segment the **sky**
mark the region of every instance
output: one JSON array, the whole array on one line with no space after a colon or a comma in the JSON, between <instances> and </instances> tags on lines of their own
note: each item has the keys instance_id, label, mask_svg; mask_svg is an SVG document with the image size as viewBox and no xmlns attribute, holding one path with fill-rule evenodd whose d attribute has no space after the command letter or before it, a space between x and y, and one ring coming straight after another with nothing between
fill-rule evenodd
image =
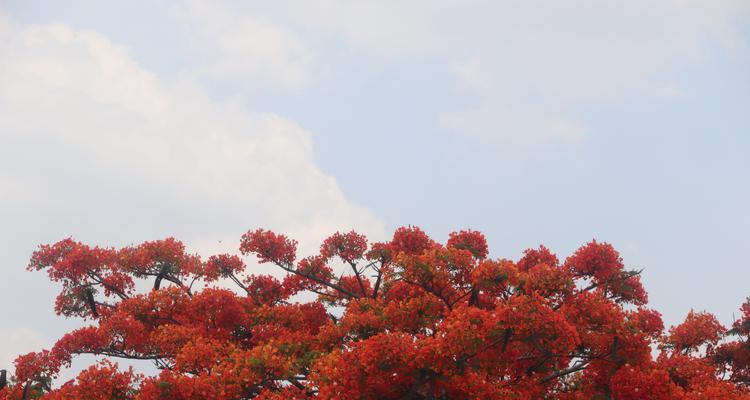
<instances>
[{"instance_id":1,"label":"sky","mask_svg":"<svg viewBox=\"0 0 750 400\"><path fill-rule=\"evenodd\" d=\"M452 230L477 229L486 234L493 257L519 258L524 249L544 244L564 258L593 238L614 244L630 268L641 268L651 307L661 311L667 325L678 323L691 309L711 311L728 324L750 291L750 9L750 2L740 0L576 1L274 1L0 1L0 303L0 368L9 368L17 354L51 346L56 338L82 322L54 316L53 305L58 288L42 274L24 270L36 246L69 237L94 245L121 246L174 235L199 254L236 253L241 233L261 226L298 238L302 251L310 253L332 232L354 229L382 241L398 226L417 225L442 242Z\"/></svg>"}]
</instances>

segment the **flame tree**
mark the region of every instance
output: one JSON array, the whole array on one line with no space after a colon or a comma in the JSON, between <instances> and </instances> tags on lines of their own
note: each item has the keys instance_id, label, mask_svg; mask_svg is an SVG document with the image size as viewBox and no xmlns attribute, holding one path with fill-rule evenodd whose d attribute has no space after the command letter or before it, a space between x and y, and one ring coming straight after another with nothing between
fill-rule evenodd
<instances>
[{"instance_id":1,"label":"flame tree","mask_svg":"<svg viewBox=\"0 0 750 400\"><path fill-rule=\"evenodd\" d=\"M172 238L116 249L89 246L69 239L41 247L32 255L29 270L46 270L50 279L62 285L54 309L61 316L83 318L89 325L66 334L50 349L17 357L14 373L0 378L0 399L489 399L750 399L750 299L741 307L741 318L727 329L709 313L691 312L682 324L665 330L659 313L646 307L648 297L640 281L640 272L626 269L618 252L610 244L591 241L562 262L544 246L527 250L519 261L489 258L486 240L478 231L453 232L445 244L437 243L417 227L402 227L386 243L371 243L357 232L337 233L324 240L318 254L298 259L295 240L266 230L250 231L241 237L240 253L274 265L284 272L283 278L248 273L243 257L224 254L202 259L186 252L182 243ZM53 378L79 354L105 355L105 360L83 370L75 379L53 388ZM117 367L116 359L153 361L160 373L150 376ZM346 273L334 272L331 263L345 266ZM137 291L137 281L148 282L148 290ZM314 296L294 296L307 291Z\"/></svg>"}]
</instances>

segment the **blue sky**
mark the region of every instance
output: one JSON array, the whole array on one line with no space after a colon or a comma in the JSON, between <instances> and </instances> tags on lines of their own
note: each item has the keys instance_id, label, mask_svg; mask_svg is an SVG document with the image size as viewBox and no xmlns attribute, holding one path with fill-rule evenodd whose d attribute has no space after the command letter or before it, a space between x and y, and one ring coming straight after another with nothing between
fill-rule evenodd
<instances>
[{"instance_id":1,"label":"blue sky","mask_svg":"<svg viewBox=\"0 0 750 400\"><path fill-rule=\"evenodd\" d=\"M524 248L545 244L564 257L592 238L614 243L632 268L645 268L643 279L653 306L674 324L692 308L711 310L727 323L749 292L750 260L750 55L750 6L744 1L518 2L514 1L306 2L188 2L0 1L0 249L3 253L0 336L0 363L8 364L17 352L47 345L77 322L57 319L51 310L56 287L23 268L36 245L70 236L92 243L116 246L174 235L202 254L235 250L241 232L260 226L287 232L311 250L330 232L355 228L381 240L397 226L417 224L442 241L450 231L473 227L486 233L494 256L518 258Z\"/></svg>"}]
</instances>

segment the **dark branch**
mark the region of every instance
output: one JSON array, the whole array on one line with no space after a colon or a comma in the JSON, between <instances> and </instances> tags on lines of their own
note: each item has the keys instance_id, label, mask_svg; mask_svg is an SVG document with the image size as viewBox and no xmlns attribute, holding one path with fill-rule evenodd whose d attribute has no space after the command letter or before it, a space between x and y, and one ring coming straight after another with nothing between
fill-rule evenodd
<instances>
[{"instance_id":1,"label":"dark branch","mask_svg":"<svg viewBox=\"0 0 750 400\"><path fill-rule=\"evenodd\" d=\"M87 287L84 292L85 300L91 311L92 315L96 318L100 317L99 316L96 306L96 302L93 295L93 290L91 287Z\"/></svg>"},{"instance_id":2,"label":"dark branch","mask_svg":"<svg viewBox=\"0 0 750 400\"><path fill-rule=\"evenodd\" d=\"M568 368L561 370L555 372L547 376L541 380L541 383L545 383L552 380L584 369L590 362L590 360L585 361L580 361L576 363L572 366Z\"/></svg>"},{"instance_id":3,"label":"dark branch","mask_svg":"<svg viewBox=\"0 0 750 400\"><path fill-rule=\"evenodd\" d=\"M472 288L470 292L471 293L468 306L476 306L478 303L479 297L479 291L477 288L473 287Z\"/></svg>"},{"instance_id":4,"label":"dark branch","mask_svg":"<svg viewBox=\"0 0 750 400\"><path fill-rule=\"evenodd\" d=\"M503 334L501 352L505 352L511 336L513 332L513 328L506 328Z\"/></svg>"},{"instance_id":5,"label":"dark branch","mask_svg":"<svg viewBox=\"0 0 750 400\"><path fill-rule=\"evenodd\" d=\"M158 290L160 288L161 282L165 275L169 272L170 266L168 263L164 263L160 269L158 274L156 277L154 284L154 290Z\"/></svg>"},{"instance_id":6,"label":"dark branch","mask_svg":"<svg viewBox=\"0 0 750 400\"><path fill-rule=\"evenodd\" d=\"M611 355L612 353L612 358L617 361L619 360L618 352L619 338L620 337L615 336L613 340L612 350Z\"/></svg>"},{"instance_id":7,"label":"dark branch","mask_svg":"<svg viewBox=\"0 0 750 400\"><path fill-rule=\"evenodd\" d=\"M276 265L288 272L293 273L302 277L306 278L330 288L335 290L351 298L357 298L360 297L350 291L345 289L339 285L329 282L314 275L301 272L289 266L276 262Z\"/></svg>"},{"instance_id":8,"label":"dark branch","mask_svg":"<svg viewBox=\"0 0 750 400\"><path fill-rule=\"evenodd\" d=\"M376 281L374 287L373 294L373 298L377 298L378 293L380 286L383 273L383 268L381 264L381 268L378 269L377 274Z\"/></svg>"},{"instance_id":9,"label":"dark branch","mask_svg":"<svg viewBox=\"0 0 750 400\"><path fill-rule=\"evenodd\" d=\"M27 381L24 386L23 392L22 395L22 400L28 400L29 396L30 388L30 381Z\"/></svg>"},{"instance_id":10,"label":"dark branch","mask_svg":"<svg viewBox=\"0 0 750 400\"><path fill-rule=\"evenodd\" d=\"M354 272L360 288L362 295L365 296L366 292L365 288L360 272L357 268L355 263L353 262L347 262L351 267Z\"/></svg>"}]
</instances>

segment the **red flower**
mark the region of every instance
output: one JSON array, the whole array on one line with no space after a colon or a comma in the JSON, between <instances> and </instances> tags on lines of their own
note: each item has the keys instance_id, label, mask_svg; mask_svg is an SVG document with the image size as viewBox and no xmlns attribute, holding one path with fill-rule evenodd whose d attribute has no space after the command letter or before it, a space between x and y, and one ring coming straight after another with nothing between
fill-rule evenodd
<instances>
[{"instance_id":1,"label":"red flower","mask_svg":"<svg viewBox=\"0 0 750 400\"><path fill-rule=\"evenodd\" d=\"M475 258L480 259L486 258L488 254L488 246L484 235L479 232L470 230L466 230L464 231L454 232L450 233L448 242L447 242L446 247L460 249L464 249L470 251Z\"/></svg>"},{"instance_id":2,"label":"red flower","mask_svg":"<svg viewBox=\"0 0 750 400\"><path fill-rule=\"evenodd\" d=\"M527 249L524 251L524 255L517 263L519 270L526 271L539 264L545 264L556 268L559 264L557 257L541 244L538 249Z\"/></svg>"},{"instance_id":3,"label":"red flower","mask_svg":"<svg viewBox=\"0 0 750 400\"><path fill-rule=\"evenodd\" d=\"M289 239L285 236L261 229L253 231L249 231L242 236L240 248L241 252L246 255L252 253L256 255L261 263L272 262L289 266L293 265L296 258L296 250L297 242Z\"/></svg>"},{"instance_id":4,"label":"red flower","mask_svg":"<svg viewBox=\"0 0 750 400\"><path fill-rule=\"evenodd\" d=\"M619 272L623 270L624 266L619 253L609 243L598 243L594 240L580 248L570 257L565 261L565 266L578 275L583 276L592 276L599 281L604 281L612 277Z\"/></svg>"},{"instance_id":5,"label":"red flower","mask_svg":"<svg viewBox=\"0 0 750 400\"><path fill-rule=\"evenodd\" d=\"M320 251L321 256L327 260L337 255L349 263L362 258L367 248L367 240L365 236L352 231L345 234L337 233L327 238L321 246Z\"/></svg>"},{"instance_id":6,"label":"red flower","mask_svg":"<svg viewBox=\"0 0 750 400\"><path fill-rule=\"evenodd\" d=\"M434 241L427 236L422 230L417 227L408 226L410 227L401 227L396 230L390 243L393 253L397 254L401 252L411 255L416 255L420 254L433 245Z\"/></svg>"},{"instance_id":7,"label":"red flower","mask_svg":"<svg viewBox=\"0 0 750 400\"><path fill-rule=\"evenodd\" d=\"M202 399L464 399L666 399L692 400L713 399L750 400L750 299L741 307L742 314L728 332L712 314L690 312L684 322L665 332L659 313L643 307L648 298L637 273L624 270L619 254L610 244L593 242L582 247L560 267L557 257L544 247L527 250L519 262L487 259L487 242L478 231L453 232L445 245L437 243L416 227L399 228L389 243L367 246L366 237L355 233L336 233L324 241L319 254L301 259L295 266L296 242L282 235L263 230L250 231L242 237L241 252L280 266L278 275L247 275L241 257L227 254L209 257L204 264L197 255L186 254L182 243L170 238L115 250L88 246L69 239L41 247L32 256L30 270L43 270L62 287L55 306L62 315L83 317L92 324L63 335L51 349L18 357L12 378L0 383L0 400L41 399L197 400ZM76 379L60 385L52 379L79 354L152 361L162 372L144 377L106 361L85 369ZM334 256L352 265L326 264ZM374 263L357 263L364 255ZM661 351L654 361L656 345Z\"/></svg>"}]
</instances>

